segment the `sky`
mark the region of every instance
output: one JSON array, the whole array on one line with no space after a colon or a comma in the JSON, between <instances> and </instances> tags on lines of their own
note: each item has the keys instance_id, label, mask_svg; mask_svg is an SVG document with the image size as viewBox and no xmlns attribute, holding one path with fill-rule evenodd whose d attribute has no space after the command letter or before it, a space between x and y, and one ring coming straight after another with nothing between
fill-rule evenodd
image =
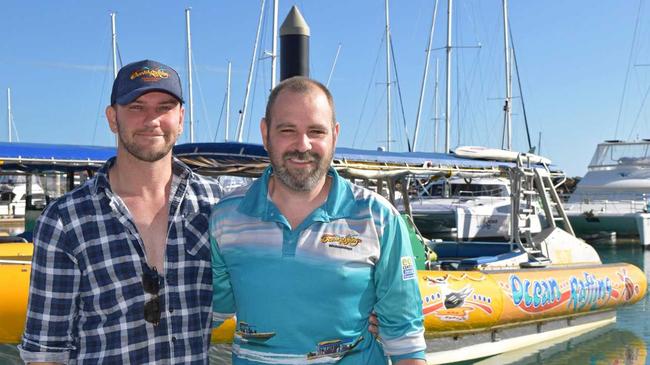
<instances>
[{"instance_id":1,"label":"sky","mask_svg":"<svg viewBox=\"0 0 650 365\"><path fill-rule=\"evenodd\" d=\"M120 65L147 58L166 63L180 73L187 97L188 77L185 9L191 8L191 29L195 142L223 141L226 137L225 106L228 62L232 62L229 137L233 141L243 104L261 6L258 0L220 1L214 0L156 1L69 1L3 0L0 23L0 141L8 141L7 89L11 90L12 141L110 146L116 143L104 117L112 82L111 33L110 12L115 12ZM524 116L524 110L532 146L571 176L583 176L597 144L605 140L650 138L649 109L644 103L650 86L650 9L642 0L609 0L535 1L511 0L507 9L519 78L513 64L513 150L529 151ZM296 4L310 27L310 77L328 84L336 102L336 116L341 125L338 146L370 149L387 146L385 19L384 0L302 0L291 2L279 0L279 25ZM477 145L502 147L505 76L502 0L454 0L452 16L450 147ZM413 139L435 0L394 0L388 5L392 46L391 75L391 151L406 151L408 138ZM446 71L447 1L441 0L438 4L416 149L422 151L443 150ZM271 85L272 0L266 2L243 132L244 142L260 143L259 123ZM179 142L190 142L187 111L185 131ZM439 122L437 144L434 123Z\"/></svg>"}]
</instances>

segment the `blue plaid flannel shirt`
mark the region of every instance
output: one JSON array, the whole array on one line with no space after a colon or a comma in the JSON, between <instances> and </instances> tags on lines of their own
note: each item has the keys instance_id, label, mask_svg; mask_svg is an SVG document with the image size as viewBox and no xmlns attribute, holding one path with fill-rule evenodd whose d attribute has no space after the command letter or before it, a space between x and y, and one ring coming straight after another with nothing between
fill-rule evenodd
<instances>
[{"instance_id":1,"label":"blue plaid flannel shirt","mask_svg":"<svg viewBox=\"0 0 650 365\"><path fill-rule=\"evenodd\" d=\"M170 206L169 228L164 267L164 283L160 293L163 311L159 326L144 321L144 304L152 295L144 292L141 280L145 258L143 245L133 219L125 205L110 189L107 173L115 159L111 159L86 183L52 203L41 215L35 229L29 303L25 331L19 349L24 362L48 361L75 364L208 364L212 315L212 279L208 233L208 221L211 207L222 195L222 189L216 180L194 174L186 165L174 159Z\"/></svg>"}]
</instances>

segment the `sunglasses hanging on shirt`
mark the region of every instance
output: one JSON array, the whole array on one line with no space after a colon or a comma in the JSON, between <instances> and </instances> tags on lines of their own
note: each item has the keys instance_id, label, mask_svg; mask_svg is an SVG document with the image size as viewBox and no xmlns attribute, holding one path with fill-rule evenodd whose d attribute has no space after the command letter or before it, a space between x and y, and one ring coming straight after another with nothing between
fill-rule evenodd
<instances>
[{"instance_id":1,"label":"sunglasses hanging on shirt","mask_svg":"<svg viewBox=\"0 0 650 365\"><path fill-rule=\"evenodd\" d=\"M147 265L145 265L142 277L142 283L144 291L149 294L153 295L153 298L144 303L144 320L156 326L159 324L161 316L161 302L159 294L162 285L163 277L159 275L155 267L151 268Z\"/></svg>"}]
</instances>

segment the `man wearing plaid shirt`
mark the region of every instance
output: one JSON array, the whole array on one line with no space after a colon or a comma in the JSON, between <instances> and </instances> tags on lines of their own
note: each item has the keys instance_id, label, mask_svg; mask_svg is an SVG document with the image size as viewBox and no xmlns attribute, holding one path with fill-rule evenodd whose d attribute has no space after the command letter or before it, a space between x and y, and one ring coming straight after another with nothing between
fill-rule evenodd
<instances>
[{"instance_id":1,"label":"man wearing plaid shirt","mask_svg":"<svg viewBox=\"0 0 650 365\"><path fill-rule=\"evenodd\" d=\"M127 65L121 69L113 85L111 105L105 110L111 130L118 135L117 156L111 159L86 183L52 203L39 218L34 235L34 248L27 320L20 349L22 359L28 363L177 364L206 364L210 342L212 287L208 233L208 217L211 207L223 193L215 181L195 175L188 167L172 157L171 149L182 131L184 113L180 80L176 72L169 67L154 61L145 60Z\"/></svg>"}]
</instances>

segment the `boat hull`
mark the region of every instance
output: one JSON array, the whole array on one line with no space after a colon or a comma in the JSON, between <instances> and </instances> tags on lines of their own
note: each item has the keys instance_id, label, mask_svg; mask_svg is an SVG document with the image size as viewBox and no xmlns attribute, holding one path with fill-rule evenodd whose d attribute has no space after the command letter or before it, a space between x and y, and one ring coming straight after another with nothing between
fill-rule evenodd
<instances>
[{"instance_id":1,"label":"boat hull","mask_svg":"<svg viewBox=\"0 0 650 365\"><path fill-rule=\"evenodd\" d=\"M568 215L571 225L575 233L580 237L598 234L602 232L616 232L617 236L622 237L638 237L639 233L637 226L635 214L615 215L610 215L600 214L596 216L588 216L584 214L573 214Z\"/></svg>"}]
</instances>

